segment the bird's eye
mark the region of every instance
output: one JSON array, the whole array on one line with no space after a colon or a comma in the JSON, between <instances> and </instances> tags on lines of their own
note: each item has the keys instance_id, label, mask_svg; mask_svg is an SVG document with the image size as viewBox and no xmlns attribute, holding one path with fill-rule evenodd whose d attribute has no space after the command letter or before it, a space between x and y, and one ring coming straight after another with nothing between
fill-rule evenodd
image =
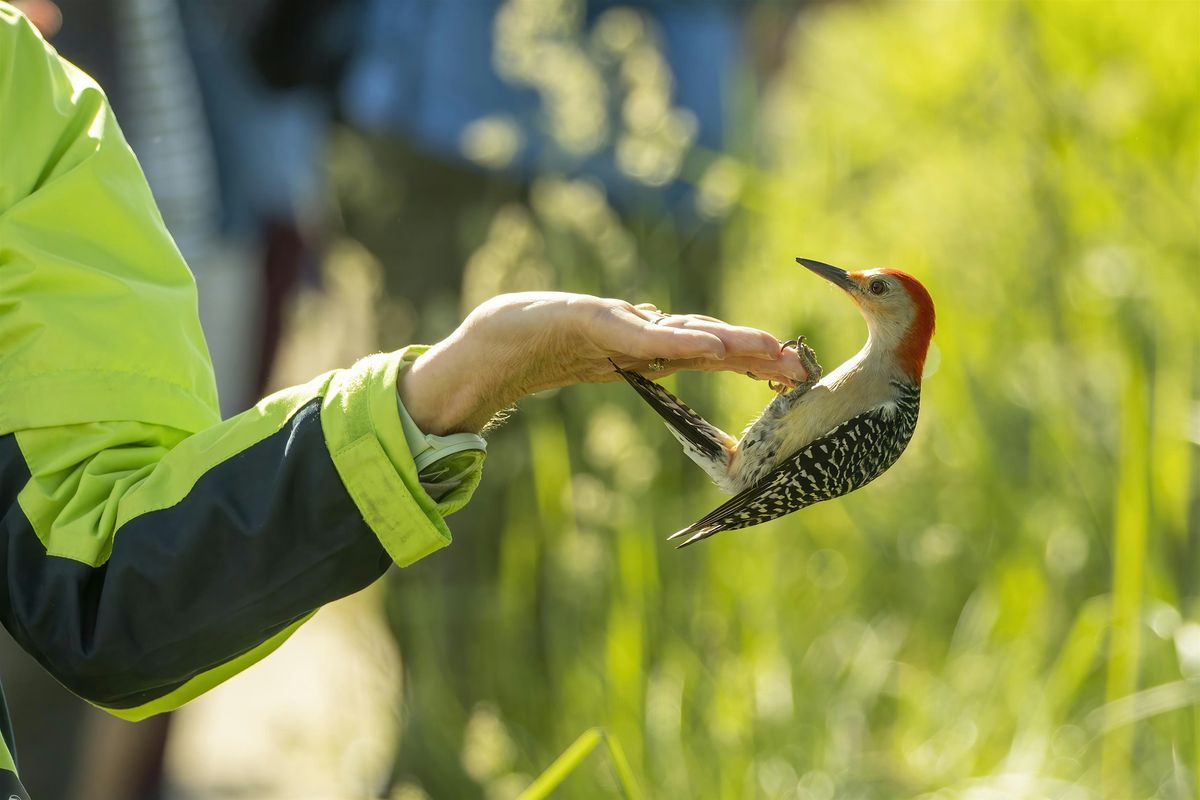
<instances>
[{"instance_id":1,"label":"bird's eye","mask_svg":"<svg viewBox=\"0 0 1200 800\"><path fill-rule=\"evenodd\" d=\"M870 282L868 287L870 292L875 295L882 295L886 293L888 288L886 281L879 279L875 279Z\"/></svg>"}]
</instances>

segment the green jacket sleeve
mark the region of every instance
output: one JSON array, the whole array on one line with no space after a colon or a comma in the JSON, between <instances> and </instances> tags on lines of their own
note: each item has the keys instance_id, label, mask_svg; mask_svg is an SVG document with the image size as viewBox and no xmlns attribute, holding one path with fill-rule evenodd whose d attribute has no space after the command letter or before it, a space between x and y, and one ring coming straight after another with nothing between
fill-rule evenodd
<instances>
[{"instance_id":1,"label":"green jacket sleeve","mask_svg":"<svg viewBox=\"0 0 1200 800\"><path fill-rule=\"evenodd\" d=\"M322 604L366 586L393 563L407 565L451 541L442 517L465 503L478 481L478 470L438 503L423 490L402 427L394 385L406 353L379 354L265 399L239 416L219 422L212 371L197 319L193 280L162 224L142 175L98 86L55 54L21 16L0 1L0 581L0 623L61 682L88 700L124 718L136 719L177 706L266 655Z\"/></svg>"}]
</instances>

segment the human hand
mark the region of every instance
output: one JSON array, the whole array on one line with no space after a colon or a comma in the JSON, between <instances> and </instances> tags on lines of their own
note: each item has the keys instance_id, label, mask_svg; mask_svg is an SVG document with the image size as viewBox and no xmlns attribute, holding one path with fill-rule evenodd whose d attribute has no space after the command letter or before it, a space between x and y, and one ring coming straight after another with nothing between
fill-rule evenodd
<instances>
[{"instance_id":1,"label":"human hand","mask_svg":"<svg viewBox=\"0 0 1200 800\"><path fill-rule=\"evenodd\" d=\"M608 359L622 367L657 377L682 369L734 371L792 386L808 377L794 349L784 349L776 338L763 331L733 325L702 315L665 315L649 304L635 305L619 300L552 291L500 295L477 307L451 335L418 358L399 380L401 400L420 429L433 434L480 430L496 413L527 394L577 383L602 382L619 379Z\"/></svg>"}]
</instances>

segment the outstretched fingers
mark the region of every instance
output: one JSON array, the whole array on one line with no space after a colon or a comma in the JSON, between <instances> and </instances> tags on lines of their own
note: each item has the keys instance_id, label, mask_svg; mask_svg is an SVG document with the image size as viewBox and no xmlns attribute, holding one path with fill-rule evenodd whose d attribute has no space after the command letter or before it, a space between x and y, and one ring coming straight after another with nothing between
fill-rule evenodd
<instances>
[{"instance_id":1,"label":"outstretched fingers","mask_svg":"<svg viewBox=\"0 0 1200 800\"><path fill-rule=\"evenodd\" d=\"M643 364L629 363L630 368L646 372L652 361L659 369L650 371L663 374L680 369L745 372L759 378L792 384L808 379L807 373L801 360L792 348L783 348L778 340L769 333L749 327L732 325L708 316L684 314L664 314L651 304L615 309L613 318L615 353L636 362L644 359Z\"/></svg>"},{"instance_id":2,"label":"outstretched fingers","mask_svg":"<svg viewBox=\"0 0 1200 800\"><path fill-rule=\"evenodd\" d=\"M671 324L675 317L642 307L616 307L602 324L599 340L604 348L618 355L647 360L659 358L671 360L693 358L724 359L728 351L722 338L710 331L691 329Z\"/></svg>"}]
</instances>

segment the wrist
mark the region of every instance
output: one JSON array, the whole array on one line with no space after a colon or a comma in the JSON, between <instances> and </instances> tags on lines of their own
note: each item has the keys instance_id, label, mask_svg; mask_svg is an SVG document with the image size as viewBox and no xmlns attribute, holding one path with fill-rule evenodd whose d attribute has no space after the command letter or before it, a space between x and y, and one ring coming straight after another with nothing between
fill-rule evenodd
<instances>
[{"instance_id":1,"label":"wrist","mask_svg":"<svg viewBox=\"0 0 1200 800\"><path fill-rule=\"evenodd\" d=\"M400 399L413 421L424 433L442 436L457 433L480 431L490 419L493 411L484 407L480 368L472 363L468 347L457 332L449 338L432 347L416 359L399 377L397 387Z\"/></svg>"}]
</instances>

